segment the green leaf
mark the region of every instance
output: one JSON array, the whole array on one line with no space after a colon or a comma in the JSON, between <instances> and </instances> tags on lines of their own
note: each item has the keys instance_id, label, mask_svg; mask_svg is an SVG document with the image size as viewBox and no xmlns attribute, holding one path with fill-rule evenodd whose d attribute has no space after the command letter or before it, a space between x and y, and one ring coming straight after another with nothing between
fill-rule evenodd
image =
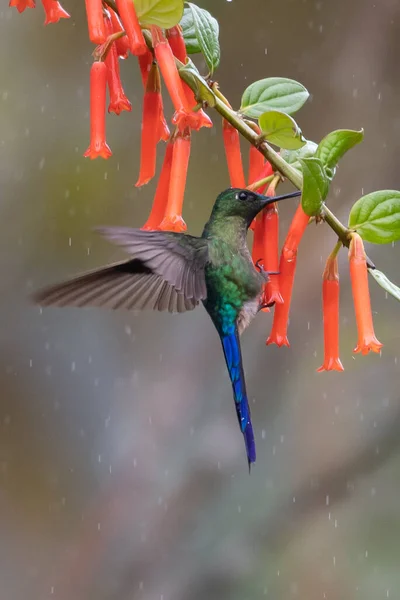
<instances>
[{"instance_id":1,"label":"green leaf","mask_svg":"<svg viewBox=\"0 0 400 600\"><path fill-rule=\"evenodd\" d=\"M383 190L371 193L359 199L352 207L349 218L349 228L357 231L364 240L372 243L379 244L389 243L400 239L400 192L393 190Z\"/></svg>"},{"instance_id":2,"label":"green leaf","mask_svg":"<svg viewBox=\"0 0 400 600\"><path fill-rule=\"evenodd\" d=\"M309 93L303 85L294 80L277 77L259 80L253 83L244 91L241 103L240 112L248 117L257 118L265 112L269 110L278 110L288 114L292 114L299 110L308 99Z\"/></svg>"},{"instance_id":3,"label":"green leaf","mask_svg":"<svg viewBox=\"0 0 400 600\"><path fill-rule=\"evenodd\" d=\"M188 6L191 11L195 33L199 46L200 50L203 55L211 75L218 66L220 61L219 30L218 21L207 11L188 1Z\"/></svg>"},{"instance_id":4,"label":"green leaf","mask_svg":"<svg viewBox=\"0 0 400 600\"><path fill-rule=\"evenodd\" d=\"M188 7L185 7L182 18L180 22L185 43L186 47L187 54L195 54L201 52L201 48L197 38L192 14L192 10Z\"/></svg>"},{"instance_id":5,"label":"green leaf","mask_svg":"<svg viewBox=\"0 0 400 600\"><path fill-rule=\"evenodd\" d=\"M388 279L386 275L380 271L376 269L369 269L370 274L380 286L384 289L395 298L400 302L400 288Z\"/></svg>"},{"instance_id":6,"label":"green leaf","mask_svg":"<svg viewBox=\"0 0 400 600\"><path fill-rule=\"evenodd\" d=\"M139 21L142 26L146 26L155 25L165 29L170 28L178 24L182 17L184 8L184 0L134 0L134 4Z\"/></svg>"},{"instance_id":7,"label":"green leaf","mask_svg":"<svg viewBox=\"0 0 400 600\"><path fill-rule=\"evenodd\" d=\"M262 114L259 119L259 124L263 138L267 140L271 143L282 148L292 150L297 149L305 145L306 141L302 135L302 133L296 122L287 114L277 111L269 111Z\"/></svg>"},{"instance_id":8,"label":"green leaf","mask_svg":"<svg viewBox=\"0 0 400 600\"><path fill-rule=\"evenodd\" d=\"M297 150L287 150L283 149L281 152L281 157L288 163L292 165L297 171L302 172L302 167L299 161L300 158L308 158L314 156L318 146L315 142L308 140L304 146Z\"/></svg>"},{"instance_id":9,"label":"green leaf","mask_svg":"<svg viewBox=\"0 0 400 600\"><path fill-rule=\"evenodd\" d=\"M326 135L319 144L316 154L317 158L320 158L324 166L331 169L334 169L339 161L347 151L363 140L364 134L363 128L359 131L349 130L336 130Z\"/></svg>"},{"instance_id":10,"label":"green leaf","mask_svg":"<svg viewBox=\"0 0 400 600\"><path fill-rule=\"evenodd\" d=\"M302 167L303 177L302 199L301 200L303 209L306 214L310 216L314 216L320 214L323 202L327 195L329 187L329 181L325 173L323 165L320 159L313 157L303 158L299 159L299 161Z\"/></svg>"}]
</instances>

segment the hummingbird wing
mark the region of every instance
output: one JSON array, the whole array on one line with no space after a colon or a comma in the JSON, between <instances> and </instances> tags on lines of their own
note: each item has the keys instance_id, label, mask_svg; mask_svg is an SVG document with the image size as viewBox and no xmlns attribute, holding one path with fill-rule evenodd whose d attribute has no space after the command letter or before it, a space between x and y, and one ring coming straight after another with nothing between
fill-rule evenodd
<instances>
[{"instance_id":1,"label":"hummingbird wing","mask_svg":"<svg viewBox=\"0 0 400 600\"><path fill-rule=\"evenodd\" d=\"M148 309L173 312L183 312L194 309L206 295L204 267L208 259L208 247L201 239L168 232L150 232L121 228L116 228L123 236L117 235L115 239L121 241L120 245L127 248L126 241L130 240L129 253L133 254L135 258L92 271L66 282L45 289L34 295L34 301L44 306L52 305L61 306L99 306L117 309ZM114 228L101 231L107 231L109 240L115 235ZM189 239L182 243L181 237Z\"/></svg>"},{"instance_id":2,"label":"hummingbird wing","mask_svg":"<svg viewBox=\"0 0 400 600\"><path fill-rule=\"evenodd\" d=\"M208 243L205 239L179 233L169 232L147 231L122 227L107 227L103 228L96 228L97 232L113 243L123 248L125 252L140 260L153 272L160 276L177 290L182 293L188 298L193 298L198 301L206 298L207 294L204 268L208 260Z\"/></svg>"}]
</instances>

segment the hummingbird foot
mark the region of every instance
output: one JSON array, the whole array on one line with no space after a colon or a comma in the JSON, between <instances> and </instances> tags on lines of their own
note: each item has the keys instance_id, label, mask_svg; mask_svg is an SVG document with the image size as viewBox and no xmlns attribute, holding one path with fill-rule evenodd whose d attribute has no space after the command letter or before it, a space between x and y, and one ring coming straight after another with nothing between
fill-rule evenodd
<instances>
[{"instance_id":1,"label":"hummingbird foot","mask_svg":"<svg viewBox=\"0 0 400 600\"><path fill-rule=\"evenodd\" d=\"M262 259L258 259L255 263L255 268L257 269L264 279L267 284L270 279L269 275L278 275L280 271L266 271L262 263L261 264Z\"/></svg>"}]
</instances>

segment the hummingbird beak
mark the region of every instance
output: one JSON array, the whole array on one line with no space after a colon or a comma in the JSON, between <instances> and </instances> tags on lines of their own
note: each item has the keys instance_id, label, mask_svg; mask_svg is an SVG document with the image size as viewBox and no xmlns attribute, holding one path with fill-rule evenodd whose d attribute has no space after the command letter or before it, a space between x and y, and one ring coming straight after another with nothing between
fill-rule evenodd
<instances>
[{"instance_id":1,"label":"hummingbird beak","mask_svg":"<svg viewBox=\"0 0 400 600\"><path fill-rule=\"evenodd\" d=\"M300 196L302 192L300 190L286 194L274 197L264 196L263 208L269 204L272 203L277 202L282 200L296 197Z\"/></svg>"}]
</instances>

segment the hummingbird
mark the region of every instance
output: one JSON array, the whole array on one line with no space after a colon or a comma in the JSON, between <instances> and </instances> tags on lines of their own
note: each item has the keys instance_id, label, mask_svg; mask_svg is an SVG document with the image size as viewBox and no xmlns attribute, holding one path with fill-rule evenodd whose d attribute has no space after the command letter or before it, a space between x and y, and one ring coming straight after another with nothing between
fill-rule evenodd
<instances>
[{"instance_id":1,"label":"hummingbird","mask_svg":"<svg viewBox=\"0 0 400 600\"><path fill-rule=\"evenodd\" d=\"M73 279L44 289L36 293L32 299L41 306L72 306L81 307L92 306L129 310L148 309L181 313L192 310L201 302L211 318L220 338L232 387L238 421L244 439L249 469L256 460L256 449L244 374L240 342L240 336L263 306L262 289L269 276L259 261L254 265L246 240L248 228L258 213L271 203L301 195L299 191L271 198L246 189L229 188L218 195L201 237L181 233L162 231L147 231L125 227L102 227L95 230L109 241L122 248L130 258L83 274Z\"/></svg>"}]
</instances>

